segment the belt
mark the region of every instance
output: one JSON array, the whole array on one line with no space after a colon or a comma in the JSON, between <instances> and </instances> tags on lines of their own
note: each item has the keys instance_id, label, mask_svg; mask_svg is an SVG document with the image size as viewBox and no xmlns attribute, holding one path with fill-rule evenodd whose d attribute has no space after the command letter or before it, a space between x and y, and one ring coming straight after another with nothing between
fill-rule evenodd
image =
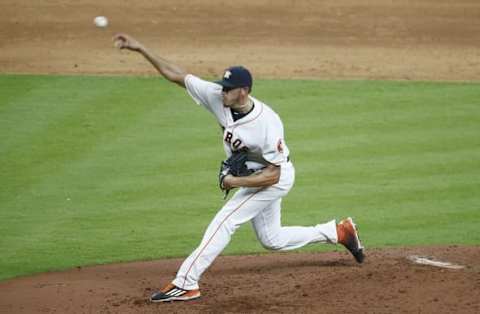
<instances>
[{"instance_id":1,"label":"belt","mask_svg":"<svg viewBox=\"0 0 480 314\"><path fill-rule=\"evenodd\" d=\"M291 157L287 156L287 162L290 162L290 158Z\"/></svg>"}]
</instances>

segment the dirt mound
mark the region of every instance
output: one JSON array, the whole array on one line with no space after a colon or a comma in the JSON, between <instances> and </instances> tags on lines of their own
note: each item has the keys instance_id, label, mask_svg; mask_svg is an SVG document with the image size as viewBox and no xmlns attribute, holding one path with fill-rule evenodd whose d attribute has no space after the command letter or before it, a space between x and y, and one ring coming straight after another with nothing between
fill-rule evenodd
<instances>
[{"instance_id":1,"label":"dirt mound","mask_svg":"<svg viewBox=\"0 0 480 314\"><path fill-rule=\"evenodd\" d=\"M0 4L0 73L151 74L156 73L142 58L132 53L119 52L112 47L111 36L119 30L136 36L160 54L200 75L218 76L225 67L234 63L247 65L257 77L284 78L345 78L455 80L480 80L480 2L475 0L362 1L350 0L305 1L265 0L226 1L222 0L156 1L106 1L2 0ZM150 304L145 301L152 292L171 280L181 261L172 260L78 268L67 272L43 274L0 283L0 313L147 313L170 312L184 313L201 312L216 313L235 312L390 313L394 312L451 313L480 313L480 247L450 247L369 251L366 263L359 267L346 253L280 254L219 258L202 280L202 299L188 303ZM426 255L467 266L458 270L412 264L406 257L413 254ZM104 30L93 27L93 18L98 15L108 15L111 25Z\"/></svg>"},{"instance_id":2,"label":"dirt mound","mask_svg":"<svg viewBox=\"0 0 480 314\"><path fill-rule=\"evenodd\" d=\"M16 279L0 283L0 313L156 313L160 312L189 313L254 313L337 313L480 313L480 247L451 247L369 250L365 264L359 265L345 252L319 253L280 253L256 256L231 256L218 258L213 267L204 274L201 283L202 298L194 301L159 304L152 304L146 301L150 294L172 279L182 259L120 264L78 268L66 272L50 273ZM412 255L429 256L441 261L463 265L463 269L452 269L414 264L407 257Z\"/></svg>"},{"instance_id":3,"label":"dirt mound","mask_svg":"<svg viewBox=\"0 0 480 314\"><path fill-rule=\"evenodd\" d=\"M235 63L247 65L257 77L282 78L341 78L451 80L480 80L480 2L475 0L440 0L394 1L376 0L363 1L349 0L303 1L277 0L212 1L196 0L181 1L173 0L152 1L148 0L126 1L105 0L101 1L1 0L0 5L0 72L25 73L154 74L153 68L137 54L116 51L110 39L115 32L124 31L136 36L161 55L184 66L187 70L200 75L218 76L228 66ZM110 20L110 26L105 29L95 28L93 18L98 15L106 15Z\"/></svg>"}]
</instances>

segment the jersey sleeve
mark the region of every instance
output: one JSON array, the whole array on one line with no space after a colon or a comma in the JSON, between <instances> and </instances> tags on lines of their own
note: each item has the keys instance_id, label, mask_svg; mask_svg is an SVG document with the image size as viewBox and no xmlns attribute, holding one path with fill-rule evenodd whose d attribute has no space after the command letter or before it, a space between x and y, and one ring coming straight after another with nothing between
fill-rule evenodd
<instances>
[{"instance_id":1,"label":"jersey sleeve","mask_svg":"<svg viewBox=\"0 0 480 314\"><path fill-rule=\"evenodd\" d=\"M215 115L220 124L224 125L225 115L223 108L223 102L221 92L221 86L215 83L204 80L191 74L187 74L185 78L185 86L188 93L195 102L199 105L203 106L208 110Z\"/></svg>"},{"instance_id":2,"label":"jersey sleeve","mask_svg":"<svg viewBox=\"0 0 480 314\"><path fill-rule=\"evenodd\" d=\"M265 145L263 151L263 158L267 161L273 164L278 165L282 163L287 161L287 159L289 152L284 140L284 133L283 126L281 122L278 117L278 120L273 123L268 124L266 132L266 140Z\"/></svg>"}]
</instances>

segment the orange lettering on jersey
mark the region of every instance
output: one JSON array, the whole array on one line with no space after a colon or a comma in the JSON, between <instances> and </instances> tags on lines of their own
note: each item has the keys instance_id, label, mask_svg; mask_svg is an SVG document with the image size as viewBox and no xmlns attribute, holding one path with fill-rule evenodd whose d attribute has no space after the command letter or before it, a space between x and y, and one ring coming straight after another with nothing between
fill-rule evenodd
<instances>
[{"instance_id":1,"label":"orange lettering on jersey","mask_svg":"<svg viewBox=\"0 0 480 314\"><path fill-rule=\"evenodd\" d=\"M242 142L240 139L237 139L233 140L233 133L232 133L228 131L225 134L224 141L232 146L233 150L235 150L239 149L240 146L241 148Z\"/></svg>"},{"instance_id":2,"label":"orange lettering on jersey","mask_svg":"<svg viewBox=\"0 0 480 314\"><path fill-rule=\"evenodd\" d=\"M283 153L283 144L282 139L279 139L277 143L277 151L281 153Z\"/></svg>"},{"instance_id":3,"label":"orange lettering on jersey","mask_svg":"<svg viewBox=\"0 0 480 314\"><path fill-rule=\"evenodd\" d=\"M236 150L241 146L242 142L240 139L237 139L233 142L232 147Z\"/></svg>"},{"instance_id":4,"label":"orange lettering on jersey","mask_svg":"<svg viewBox=\"0 0 480 314\"><path fill-rule=\"evenodd\" d=\"M232 133L227 131L225 136L224 141L230 144L231 144L233 135Z\"/></svg>"}]
</instances>

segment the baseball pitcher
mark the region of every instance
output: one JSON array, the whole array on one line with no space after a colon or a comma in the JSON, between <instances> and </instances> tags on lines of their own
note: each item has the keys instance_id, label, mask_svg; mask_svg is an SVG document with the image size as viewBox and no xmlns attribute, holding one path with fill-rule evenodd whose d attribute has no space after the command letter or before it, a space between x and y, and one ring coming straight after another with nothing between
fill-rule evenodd
<instances>
[{"instance_id":1,"label":"baseball pitcher","mask_svg":"<svg viewBox=\"0 0 480 314\"><path fill-rule=\"evenodd\" d=\"M281 202L283 197L287 195L294 183L295 171L290 155L290 151L285 140L283 124L279 116L266 104L252 96L252 77L249 71L241 66L233 66L225 70L220 81L212 82L206 81L192 74L188 74L175 64L155 55L131 36L124 34L116 34L113 39L119 49L126 49L140 53L168 80L185 88L193 100L211 113L222 127L223 143L227 159L221 163L218 177L220 189L227 195L231 189L239 188L218 212L209 225L199 246L186 258L173 281L160 291L154 293L149 300L159 302L196 299L200 297L199 281L202 274L229 243L232 235L241 224L251 221L258 239L265 248L272 250L293 250L311 243L341 243L352 254L358 263L362 263L364 259L363 247L360 242L355 224L350 217L337 224L335 220L313 226L281 226Z\"/></svg>"}]
</instances>

